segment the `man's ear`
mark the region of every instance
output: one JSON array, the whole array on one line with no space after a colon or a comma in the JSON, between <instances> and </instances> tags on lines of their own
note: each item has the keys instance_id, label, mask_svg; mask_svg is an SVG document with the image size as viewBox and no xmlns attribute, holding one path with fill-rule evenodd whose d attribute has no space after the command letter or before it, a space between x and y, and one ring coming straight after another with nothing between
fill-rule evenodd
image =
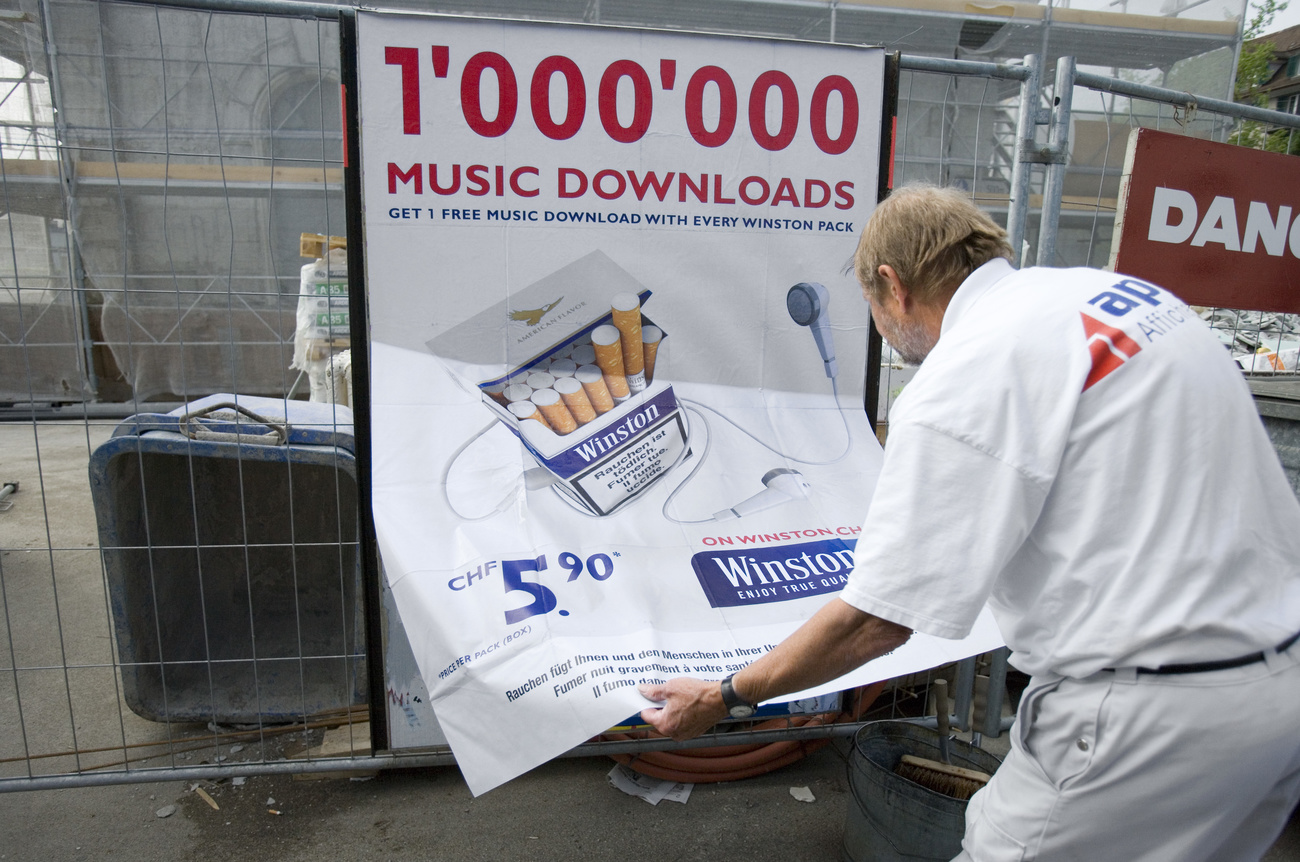
<instances>
[{"instance_id":1,"label":"man's ear","mask_svg":"<svg viewBox=\"0 0 1300 862\"><path fill-rule=\"evenodd\" d=\"M878 275L888 283L888 292L899 305L905 308L910 297L910 291L901 281L895 269L887 264L880 264L877 269Z\"/></svg>"}]
</instances>

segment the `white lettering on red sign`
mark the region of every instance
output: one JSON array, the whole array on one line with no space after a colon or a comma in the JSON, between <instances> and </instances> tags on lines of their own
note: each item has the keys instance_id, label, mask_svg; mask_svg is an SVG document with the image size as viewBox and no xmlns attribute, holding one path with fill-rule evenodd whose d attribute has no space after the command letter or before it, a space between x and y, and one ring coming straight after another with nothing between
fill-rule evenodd
<instances>
[{"instance_id":1,"label":"white lettering on red sign","mask_svg":"<svg viewBox=\"0 0 1300 862\"><path fill-rule=\"evenodd\" d=\"M1225 196L1216 196L1201 216L1193 194L1182 189L1157 187L1154 193L1148 236L1149 241L1177 244L1189 242L1192 247L1203 247L1209 244L1221 245L1228 251L1253 254L1259 244L1270 256L1282 256L1288 247L1294 257L1300 258L1300 218L1292 219L1292 206L1279 205L1275 216L1266 202L1250 201L1243 230L1239 230L1236 199Z\"/></svg>"}]
</instances>

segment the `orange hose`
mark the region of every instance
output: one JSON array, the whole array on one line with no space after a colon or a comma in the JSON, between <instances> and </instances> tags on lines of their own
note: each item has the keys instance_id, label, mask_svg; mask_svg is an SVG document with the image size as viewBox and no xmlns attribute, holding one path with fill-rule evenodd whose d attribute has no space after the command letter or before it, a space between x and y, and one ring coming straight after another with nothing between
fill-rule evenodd
<instances>
[{"instance_id":1,"label":"orange hose","mask_svg":"<svg viewBox=\"0 0 1300 862\"><path fill-rule=\"evenodd\" d=\"M656 778L686 783L708 783L737 780L763 774L793 763L825 746L830 738L678 750L611 755L612 759L641 773ZM854 690L854 704L837 716L821 715L797 719L775 718L755 726L752 730L766 730L856 721L876 699L884 688L886 680ZM664 737L652 730L633 734L607 733L599 738L605 740L629 740Z\"/></svg>"}]
</instances>

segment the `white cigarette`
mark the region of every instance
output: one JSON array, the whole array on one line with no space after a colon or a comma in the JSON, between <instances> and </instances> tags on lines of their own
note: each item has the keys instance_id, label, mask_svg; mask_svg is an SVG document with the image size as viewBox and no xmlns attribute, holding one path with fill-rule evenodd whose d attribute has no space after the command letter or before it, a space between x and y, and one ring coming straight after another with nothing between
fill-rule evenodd
<instances>
[{"instance_id":1,"label":"white cigarette","mask_svg":"<svg viewBox=\"0 0 1300 862\"><path fill-rule=\"evenodd\" d=\"M606 385L602 370L597 365L587 365L579 368L575 374L575 378L584 388L592 405L598 414L602 414L612 409L615 405L613 398Z\"/></svg>"},{"instance_id":2,"label":"white cigarette","mask_svg":"<svg viewBox=\"0 0 1300 862\"><path fill-rule=\"evenodd\" d=\"M595 351L591 344L587 343L579 346L574 349L569 358L578 366L589 365L595 364Z\"/></svg>"},{"instance_id":3,"label":"white cigarette","mask_svg":"<svg viewBox=\"0 0 1300 862\"><path fill-rule=\"evenodd\" d=\"M557 380L554 388L561 396L579 425L585 424L595 419L597 414L589 399L582 383L574 377L568 377Z\"/></svg>"},{"instance_id":4,"label":"white cigarette","mask_svg":"<svg viewBox=\"0 0 1300 862\"><path fill-rule=\"evenodd\" d=\"M550 425L534 403L530 400L523 400L510 403L508 408L513 415L522 422L522 421L531 419L539 422L550 430Z\"/></svg>"},{"instance_id":5,"label":"white cigarette","mask_svg":"<svg viewBox=\"0 0 1300 862\"><path fill-rule=\"evenodd\" d=\"M619 330L614 326L610 324L604 324L594 329L591 336L592 344L597 348L613 345L618 343L620 336Z\"/></svg>"},{"instance_id":6,"label":"white cigarette","mask_svg":"<svg viewBox=\"0 0 1300 862\"><path fill-rule=\"evenodd\" d=\"M527 401L532 395L533 389L525 383L517 383L509 385L505 388L503 393L508 403L512 403L522 401Z\"/></svg>"},{"instance_id":7,"label":"white cigarette","mask_svg":"<svg viewBox=\"0 0 1300 862\"><path fill-rule=\"evenodd\" d=\"M593 330L592 339L596 355L596 363L604 373L607 385L613 397L621 401L631 395L623 364L623 354L620 344L620 331L612 325L602 325Z\"/></svg>"},{"instance_id":8,"label":"white cigarette","mask_svg":"<svg viewBox=\"0 0 1300 862\"><path fill-rule=\"evenodd\" d=\"M541 411L554 431L558 434L563 435L570 433L578 427L578 423L562 399L559 393L552 389L545 389L534 392L531 400Z\"/></svg>"},{"instance_id":9,"label":"white cigarette","mask_svg":"<svg viewBox=\"0 0 1300 862\"><path fill-rule=\"evenodd\" d=\"M642 328L643 351L645 366L645 375L648 382L653 380L657 352L663 337L662 329L653 325L647 325Z\"/></svg>"},{"instance_id":10,"label":"white cigarette","mask_svg":"<svg viewBox=\"0 0 1300 862\"><path fill-rule=\"evenodd\" d=\"M612 312L612 323L620 331L625 373L630 377L642 373L644 366L642 351L642 329L639 298L633 293L619 293L611 300Z\"/></svg>"},{"instance_id":11,"label":"white cigarette","mask_svg":"<svg viewBox=\"0 0 1300 862\"><path fill-rule=\"evenodd\" d=\"M578 366L572 359L561 359L553 360L548 367L548 371L557 381L562 378L572 377Z\"/></svg>"},{"instance_id":12,"label":"white cigarette","mask_svg":"<svg viewBox=\"0 0 1300 862\"><path fill-rule=\"evenodd\" d=\"M555 380L554 376L546 372L538 372L531 373L527 378L527 383L533 390L541 390L548 389L554 384Z\"/></svg>"}]
</instances>

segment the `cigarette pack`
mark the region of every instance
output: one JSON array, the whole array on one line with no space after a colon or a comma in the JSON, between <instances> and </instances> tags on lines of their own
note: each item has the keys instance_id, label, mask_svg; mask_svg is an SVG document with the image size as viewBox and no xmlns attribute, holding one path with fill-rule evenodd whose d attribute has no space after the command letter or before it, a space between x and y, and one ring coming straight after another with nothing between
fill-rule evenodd
<instances>
[{"instance_id":1,"label":"cigarette pack","mask_svg":"<svg viewBox=\"0 0 1300 862\"><path fill-rule=\"evenodd\" d=\"M671 384L662 374L664 331L641 311L651 293L599 250L577 260L438 335L426 344L461 386L479 396L485 407L513 432L536 461L553 476L555 490L584 511L599 516L608 515L636 499L689 455L688 426Z\"/></svg>"}]
</instances>

